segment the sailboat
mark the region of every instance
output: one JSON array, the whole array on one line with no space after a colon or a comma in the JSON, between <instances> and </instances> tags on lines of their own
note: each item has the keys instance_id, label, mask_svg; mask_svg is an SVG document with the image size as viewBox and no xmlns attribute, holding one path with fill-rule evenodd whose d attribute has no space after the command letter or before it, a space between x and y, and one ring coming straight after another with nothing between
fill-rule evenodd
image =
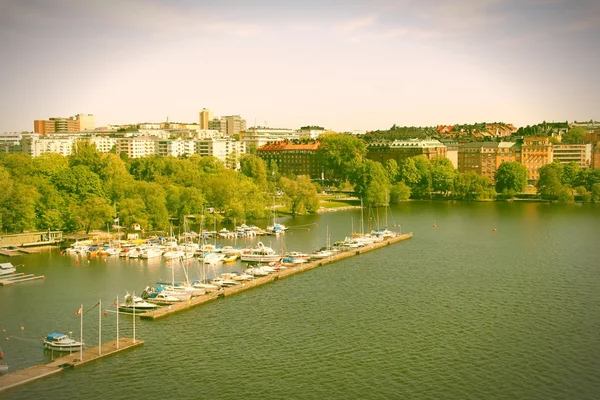
<instances>
[{"instance_id":1,"label":"sailboat","mask_svg":"<svg viewBox=\"0 0 600 400\"><path fill-rule=\"evenodd\" d=\"M278 234L283 233L289 229L288 227L282 224L275 222L277 217L276 216L275 201L273 197L273 221L272 225L266 227L267 234L276 235L280 235Z\"/></svg>"}]
</instances>

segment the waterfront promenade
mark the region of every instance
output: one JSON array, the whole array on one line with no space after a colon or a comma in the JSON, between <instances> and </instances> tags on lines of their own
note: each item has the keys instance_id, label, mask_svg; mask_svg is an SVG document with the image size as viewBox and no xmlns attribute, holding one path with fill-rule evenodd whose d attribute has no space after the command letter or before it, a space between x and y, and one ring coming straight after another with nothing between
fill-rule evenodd
<instances>
[{"instance_id":1,"label":"waterfront promenade","mask_svg":"<svg viewBox=\"0 0 600 400\"><path fill-rule=\"evenodd\" d=\"M381 248L396 243L412 238L412 233L406 233L375 243L362 247L338 253L323 259L300 264L274 273L245 282L239 285L228 287L215 292L193 298L186 302L182 302L167 306L145 313L138 315L142 319L146 319L153 320L161 318L222 298L243 292L250 289L270 283L319 267Z\"/></svg>"}]
</instances>

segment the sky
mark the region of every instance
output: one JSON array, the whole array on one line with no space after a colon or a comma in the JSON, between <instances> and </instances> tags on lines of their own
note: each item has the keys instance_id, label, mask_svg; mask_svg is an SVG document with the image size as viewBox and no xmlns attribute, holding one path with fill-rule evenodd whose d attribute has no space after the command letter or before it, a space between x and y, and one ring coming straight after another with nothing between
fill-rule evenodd
<instances>
[{"instance_id":1,"label":"sky","mask_svg":"<svg viewBox=\"0 0 600 400\"><path fill-rule=\"evenodd\" d=\"M316 125L336 131L387 129L392 126L431 126L456 123L505 122L520 126L547 121L600 120L600 0L302 0L213 0L0 0L0 132L33 131L33 120L72 116L79 113L95 115L96 126L150 122L198 122L198 112L206 107L217 116L240 115L251 125L285 128Z\"/></svg>"}]
</instances>

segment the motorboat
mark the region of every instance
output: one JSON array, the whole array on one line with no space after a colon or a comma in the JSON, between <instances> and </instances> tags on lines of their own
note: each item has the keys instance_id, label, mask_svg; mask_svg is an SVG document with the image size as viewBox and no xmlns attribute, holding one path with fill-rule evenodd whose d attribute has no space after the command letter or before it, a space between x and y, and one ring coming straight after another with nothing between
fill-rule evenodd
<instances>
[{"instance_id":1,"label":"motorboat","mask_svg":"<svg viewBox=\"0 0 600 400\"><path fill-rule=\"evenodd\" d=\"M118 311L125 312L130 312L141 313L154 310L154 309L159 308L157 304L147 302L143 298L136 296L135 297L127 293L123 303L119 304Z\"/></svg>"},{"instance_id":2,"label":"motorboat","mask_svg":"<svg viewBox=\"0 0 600 400\"><path fill-rule=\"evenodd\" d=\"M209 283L205 283L197 280L197 281L192 282L192 287L197 288L203 289L207 292L217 291L221 287Z\"/></svg>"},{"instance_id":3,"label":"motorboat","mask_svg":"<svg viewBox=\"0 0 600 400\"><path fill-rule=\"evenodd\" d=\"M276 262L280 260L281 256L275 252L272 248L264 246L263 242L258 242L256 247L243 249L240 254L241 260L247 262Z\"/></svg>"},{"instance_id":4,"label":"motorboat","mask_svg":"<svg viewBox=\"0 0 600 400\"><path fill-rule=\"evenodd\" d=\"M155 246L147 246L149 247L142 248L140 253L139 258L145 259L149 259L153 258L162 256L162 251L159 247Z\"/></svg>"},{"instance_id":5,"label":"motorboat","mask_svg":"<svg viewBox=\"0 0 600 400\"><path fill-rule=\"evenodd\" d=\"M282 224L276 223L272 225L267 227L266 230L268 234L277 235L281 233L283 233L289 229L289 228Z\"/></svg>"},{"instance_id":6,"label":"motorboat","mask_svg":"<svg viewBox=\"0 0 600 400\"><path fill-rule=\"evenodd\" d=\"M169 305L177 303L182 301L182 299L160 291L162 292L151 292L145 300L148 302L159 305Z\"/></svg>"},{"instance_id":7,"label":"motorboat","mask_svg":"<svg viewBox=\"0 0 600 400\"><path fill-rule=\"evenodd\" d=\"M84 343L80 341L76 341L67 335L60 333L50 333L43 341L44 348L55 351L68 352L78 351L81 350Z\"/></svg>"}]
</instances>

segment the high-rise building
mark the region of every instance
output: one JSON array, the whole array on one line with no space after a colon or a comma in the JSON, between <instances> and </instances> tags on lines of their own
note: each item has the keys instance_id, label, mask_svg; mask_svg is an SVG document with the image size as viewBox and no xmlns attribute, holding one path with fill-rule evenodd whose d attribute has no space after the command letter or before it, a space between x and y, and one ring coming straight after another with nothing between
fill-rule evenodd
<instances>
[{"instance_id":1,"label":"high-rise building","mask_svg":"<svg viewBox=\"0 0 600 400\"><path fill-rule=\"evenodd\" d=\"M48 120L34 120L34 133L38 133L44 135L51 133L78 132L91 130L95 130L95 123L94 116L90 114L85 115L83 114L77 114L76 116L67 118L61 117L53 117Z\"/></svg>"},{"instance_id":2,"label":"high-rise building","mask_svg":"<svg viewBox=\"0 0 600 400\"><path fill-rule=\"evenodd\" d=\"M592 153L592 144L589 143L585 144L561 144L553 144L553 161L558 161L563 164L566 164L572 162L576 162L580 168L589 168L591 163Z\"/></svg>"},{"instance_id":3,"label":"high-rise building","mask_svg":"<svg viewBox=\"0 0 600 400\"><path fill-rule=\"evenodd\" d=\"M225 121L225 129L224 134L231 137L235 135L239 135L240 131L246 130L246 121L238 115L234 115L232 116L225 116L220 119Z\"/></svg>"},{"instance_id":4,"label":"high-rise building","mask_svg":"<svg viewBox=\"0 0 600 400\"><path fill-rule=\"evenodd\" d=\"M213 113L209 110L205 108L203 108L201 112L199 114L199 125L200 125L199 129L204 130L212 129L210 128L209 127L209 122L213 120L214 118Z\"/></svg>"}]
</instances>

